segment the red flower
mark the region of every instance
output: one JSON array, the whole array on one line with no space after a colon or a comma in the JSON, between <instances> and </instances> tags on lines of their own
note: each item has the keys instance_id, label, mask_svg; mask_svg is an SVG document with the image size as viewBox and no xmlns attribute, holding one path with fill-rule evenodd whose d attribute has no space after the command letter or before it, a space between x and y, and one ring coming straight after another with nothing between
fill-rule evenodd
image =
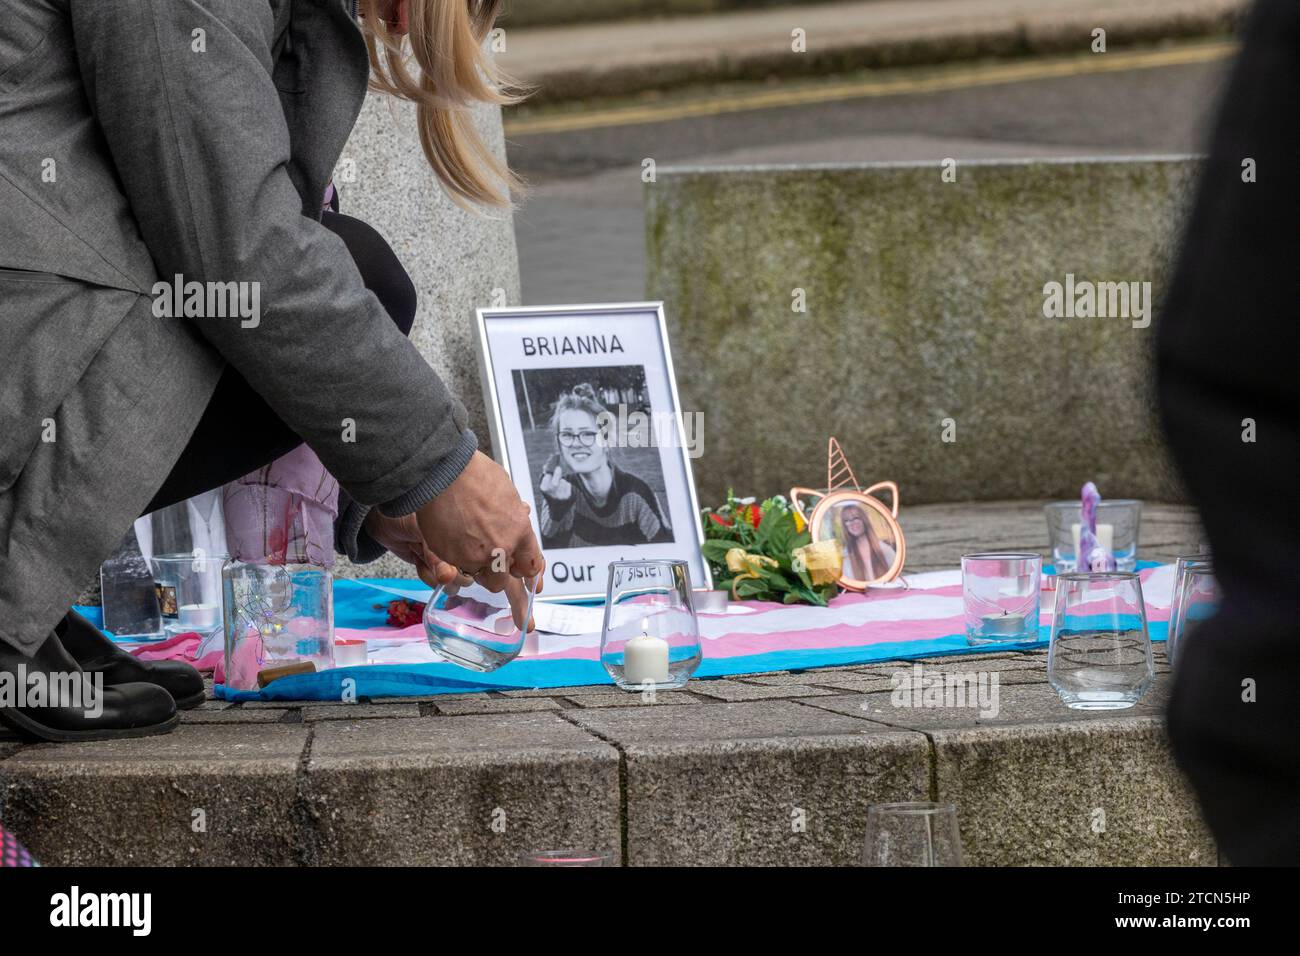
<instances>
[{"instance_id":1,"label":"red flower","mask_svg":"<svg viewBox=\"0 0 1300 956\"><path fill-rule=\"evenodd\" d=\"M402 628L421 623L425 609L425 603L403 599L399 599L389 602L387 625L393 627Z\"/></svg>"},{"instance_id":2,"label":"red flower","mask_svg":"<svg viewBox=\"0 0 1300 956\"><path fill-rule=\"evenodd\" d=\"M758 528L761 522L762 518L761 508L756 504L750 504L741 507L740 513L752 527Z\"/></svg>"},{"instance_id":3,"label":"red flower","mask_svg":"<svg viewBox=\"0 0 1300 956\"><path fill-rule=\"evenodd\" d=\"M708 516L712 521L721 526L726 527L731 527L734 522L717 514L711 513Z\"/></svg>"}]
</instances>

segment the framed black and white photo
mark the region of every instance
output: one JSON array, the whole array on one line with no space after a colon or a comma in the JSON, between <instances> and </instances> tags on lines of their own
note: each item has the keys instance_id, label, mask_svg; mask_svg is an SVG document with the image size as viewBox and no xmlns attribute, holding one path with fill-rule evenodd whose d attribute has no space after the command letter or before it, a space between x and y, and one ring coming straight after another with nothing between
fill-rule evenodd
<instances>
[{"instance_id":1,"label":"framed black and white photo","mask_svg":"<svg viewBox=\"0 0 1300 956\"><path fill-rule=\"evenodd\" d=\"M478 309L479 355L493 449L528 505L548 564L542 599L579 599L604 596L608 563L619 559L672 558L688 561L693 587L711 587L710 573L700 551L702 536L690 461L703 450L702 415L681 412L661 303Z\"/></svg>"}]
</instances>

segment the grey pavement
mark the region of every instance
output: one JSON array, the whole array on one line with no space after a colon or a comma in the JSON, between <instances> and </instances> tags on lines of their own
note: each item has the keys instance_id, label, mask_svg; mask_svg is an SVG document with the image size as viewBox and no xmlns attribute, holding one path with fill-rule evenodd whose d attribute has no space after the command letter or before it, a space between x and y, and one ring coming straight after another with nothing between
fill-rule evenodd
<instances>
[{"instance_id":1,"label":"grey pavement","mask_svg":"<svg viewBox=\"0 0 1300 956\"><path fill-rule=\"evenodd\" d=\"M548 101L650 92L694 82L816 75L859 68L943 62L983 57L1091 50L1094 29L1106 31L1107 49L1171 38L1220 34L1230 30L1247 4L1243 0L987 0L873 0L737 10L701 16L589 23L532 29L511 29L505 21L506 46L498 58L508 71L538 88L536 97Z\"/></svg>"}]
</instances>

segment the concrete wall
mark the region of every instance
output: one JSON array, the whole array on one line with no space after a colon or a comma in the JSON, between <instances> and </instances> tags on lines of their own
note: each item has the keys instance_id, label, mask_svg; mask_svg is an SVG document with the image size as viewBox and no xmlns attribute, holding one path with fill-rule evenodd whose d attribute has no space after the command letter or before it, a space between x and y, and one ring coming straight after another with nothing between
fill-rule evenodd
<instances>
[{"instance_id":1,"label":"concrete wall","mask_svg":"<svg viewBox=\"0 0 1300 956\"><path fill-rule=\"evenodd\" d=\"M684 409L705 414L705 452L694 468L703 502L717 501L731 484L740 494L765 495L824 482L827 436L837 435L860 480L898 480L904 502L1073 497L1084 480L1096 480L1104 495L1179 501L1180 492L1162 451L1151 398L1153 331L1125 318L1046 318L1044 285L1075 280L1149 282L1157 304L1164 293L1197 163L1189 158L960 163L955 182L944 182L939 163L802 167L663 169L647 188L647 296L664 299ZM800 289L807 311L795 310Z\"/></svg>"}]
</instances>

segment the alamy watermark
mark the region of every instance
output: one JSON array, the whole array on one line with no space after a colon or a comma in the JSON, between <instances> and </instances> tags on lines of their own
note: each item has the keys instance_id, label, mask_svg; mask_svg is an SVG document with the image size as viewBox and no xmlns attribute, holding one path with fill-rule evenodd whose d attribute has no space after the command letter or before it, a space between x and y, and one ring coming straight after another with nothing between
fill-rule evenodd
<instances>
[{"instance_id":1,"label":"alamy watermark","mask_svg":"<svg viewBox=\"0 0 1300 956\"><path fill-rule=\"evenodd\" d=\"M891 703L894 707L925 709L952 708L977 709L980 718L996 718L1000 712L1000 680L998 672L937 672L928 674L922 664L916 663L908 670L896 670L891 675Z\"/></svg>"},{"instance_id":2,"label":"alamy watermark","mask_svg":"<svg viewBox=\"0 0 1300 956\"><path fill-rule=\"evenodd\" d=\"M242 329L258 328L261 321L261 291L259 282L213 282L185 281L184 276L177 273L171 282L163 280L154 284L152 291L154 297L153 314L159 318L238 318Z\"/></svg>"},{"instance_id":3,"label":"alamy watermark","mask_svg":"<svg viewBox=\"0 0 1300 956\"><path fill-rule=\"evenodd\" d=\"M671 411L653 411L649 413L639 410L629 410L627 405L620 403L615 409L602 411L595 419L604 447L637 448L661 447L672 448L682 446L691 459L699 458L704 452L703 412L682 412L678 415Z\"/></svg>"},{"instance_id":4,"label":"alamy watermark","mask_svg":"<svg viewBox=\"0 0 1300 956\"><path fill-rule=\"evenodd\" d=\"M102 673L96 673L29 670L25 664L19 663L15 671L0 671L0 708L34 709L43 708L63 708L81 710L88 719L98 719L103 713L104 682Z\"/></svg>"},{"instance_id":5,"label":"alamy watermark","mask_svg":"<svg viewBox=\"0 0 1300 956\"><path fill-rule=\"evenodd\" d=\"M58 928L78 928L83 927L106 928L128 928L135 937L149 936L151 932L152 893L109 893L82 892L79 886L73 885L68 892L54 894L51 898L50 926Z\"/></svg>"},{"instance_id":6,"label":"alamy watermark","mask_svg":"<svg viewBox=\"0 0 1300 956\"><path fill-rule=\"evenodd\" d=\"M1148 281L1104 281L1076 280L1074 273L1067 273L1064 282L1050 281L1043 286L1043 315L1048 318L1122 318L1131 320L1133 329L1147 328L1151 324L1152 306L1152 283Z\"/></svg>"}]
</instances>

